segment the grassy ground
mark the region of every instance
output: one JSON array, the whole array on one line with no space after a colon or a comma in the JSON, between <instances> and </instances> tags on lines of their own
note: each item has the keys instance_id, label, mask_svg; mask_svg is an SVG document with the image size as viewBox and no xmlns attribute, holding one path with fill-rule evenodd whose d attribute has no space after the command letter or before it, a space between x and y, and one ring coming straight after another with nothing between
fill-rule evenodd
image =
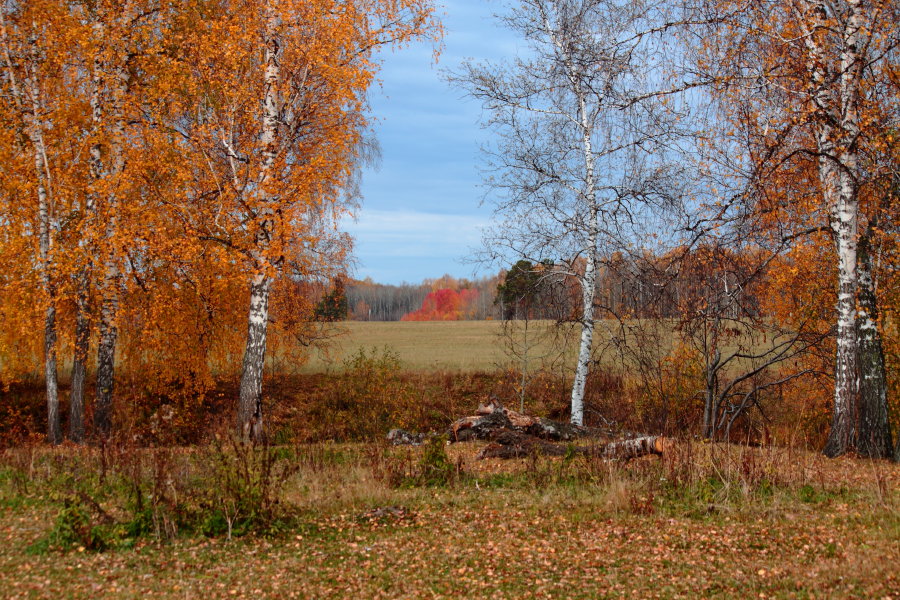
<instances>
[{"instance_id":1,"label":"grassy ground","mask_svg":"<svg viewBox=\"0 0 900 600\"><path fill-rule=\"evenodd\" d=\"M831 460L800 451L685 444L666 457L640 459L624 465L588 461L538 458L507 462L474 460L478 446L449 446L443 485L425 485L421 450L351 445L309 446L289 460L297 465L280 492L279 518L267 531L232 539L185 533L159 540L152 534L102 552L91 552L76 542L51 548L44 543L61 508L60 475L77 461L87 470L98 467L96 454L73 458L71 451L7 454L0 486L0 593L3 598L448 598L512 598L535 597L576 598L887 598L900 596L899 465L849 459ZM103 510L118 519L126 518L114 495L99 496ZM171 476L180 479L196 451L185 452Z\"/></svg>"},{"instance_id":2,"label":"grassy ground","mask_svg":"<svg viewBox=\"0 0 900 600\"><path fill-rule=\"evenodd\" d=\"M489 371L509 364L512 358L504 349L501 321L367 322L350 322L340 323L343 334L336 337L328 356L316 354L304 368L304 372L318 372L341 367L342 361L363 349L388 347L397 354L404 367L413 371ZM534 321L529 323L532 346L529 351L533 361L554 354L555 340L562 340L562 352L567 358L566 364L573 361L577 352L578 333L571 324L560 328L558 337L552 334L556 327L553 321ZM612 338L623 333L615 321L600 321L596 329L594 346L602 362L608 365L616 364L618 358L613 351L602 351ZM647 322L647 327L661 330L665 347L671 344L671 324L663 322ZM521 331L517 330L515 343L521 345ZM637 321L626 323L631 327L638 325Z\"/></svg>"},{"instance_id":3,"label":"grassy ground","mask_svg":"<svg viewBox=\"0 0 900 600\"><path fill-rule=\"evenodd\" d=\"M510 348L520 353L527 346L532 368L543 362L562 357L561 363L567 369L573 364L577 353L580 331L574 323L559 326L553 321L530 321L527 342L523 342L522 321L512 322L507 333L503 335L503 323L496 321L364 322L347 321L337 325L337 334L326 353L314 353L301 372L315 373L342 368L344 361L362 350L387 347L397 354L405 369L417 371L489 371L518 362ZM594 358L604 368L621 368L624 360L619 347L624 339L628 349L657 349L661 357L672 349L676 324L670 320L598 320L594 336ZM722 340L725 355L740 341L756 350L774 342L770 337L757 340L729 337Z\"/></svg>"},{"instance_id":4,"label":"grassy ground","mask_svg":"<svg viewBox=\"0 0 900 600\"><path fill-rule=\"evenodd\" d=\"M314 355L304 369L305 372L319 372L332 368L339 368L343 360L364 349L387 347L396 352L403 365L412 370L490 370L505 360L502 350L497 343L497 337L501 324L496 321L401 322L351 322L340 323L345 333L336 339L330 356Z\"/></svg>"}]
</instances>

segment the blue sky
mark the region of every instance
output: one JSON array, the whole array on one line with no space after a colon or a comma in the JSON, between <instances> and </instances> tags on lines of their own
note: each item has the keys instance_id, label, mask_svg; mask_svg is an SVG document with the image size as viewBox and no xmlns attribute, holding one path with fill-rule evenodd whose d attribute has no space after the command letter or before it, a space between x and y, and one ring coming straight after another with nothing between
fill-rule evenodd
<instances>
[{"instance_id":1,"label":"blue sky","mask_svg":"<svg viewBox=\"0 0 900 600\"><path fill-rule=\"evenodd\" d=\"M384 283L416 282L448 273L456 277L472 277L474 266L461 262L480 241L480 228L490 221L490 208L478 206L485 192L481 186L479 145L488 139L489 132L480 128L481 104L464 97L463 92L448 85L440 73L441 69L456 69L465 58L496 60L516 54L516 39L497 25L491 14L503 9L499 1L447 0L441 8L445 30L444 48L435 66L430 44L419 44L385 55L380 78L383 84L370 95L373 114L379 120L375 130L383 153L380 168L365 171L362 184L363 203L356 222L347 222L344 227L356 238L356 276Z\"/></svg>"}]
</instances>

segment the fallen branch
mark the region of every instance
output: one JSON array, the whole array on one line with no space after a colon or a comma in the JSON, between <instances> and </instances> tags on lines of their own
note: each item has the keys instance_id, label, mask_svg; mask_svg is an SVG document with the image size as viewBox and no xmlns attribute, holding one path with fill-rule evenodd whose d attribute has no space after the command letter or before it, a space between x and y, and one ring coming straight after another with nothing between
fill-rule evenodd
<instances>
[{"instance_id":1,"label":"fallen branch","mask_svg":"<svg viewBox=\"0 0 900 600\"><path fill-rule=\"evenodd\" d=\"M647 436L594 446L580 446L556 444L531 436L512 431L507 431L497 436L495 441L484 448L478 455L478 459L496 458L505 459L521 458L535 454L549 456L581 455L622 461L647 455L661 455L671 447L671 440L660 436Z\"/></svg>"},{"instance_id":2,"label":"fallen branch","mask_svg":"<svg viewBox=\"0 0 900 600\"><path fill-rule=\"evenodd\" d=\"M447 431L450 442L457 442L473 440L492 440L505 431L514 431L544 440L569 441L581 438L611 438L616 436L611 430L579 426L526 415L506 408L495 402L484 405L480 405L475 415L464 417L454 422Z\"/></svg>"}]
</instances>

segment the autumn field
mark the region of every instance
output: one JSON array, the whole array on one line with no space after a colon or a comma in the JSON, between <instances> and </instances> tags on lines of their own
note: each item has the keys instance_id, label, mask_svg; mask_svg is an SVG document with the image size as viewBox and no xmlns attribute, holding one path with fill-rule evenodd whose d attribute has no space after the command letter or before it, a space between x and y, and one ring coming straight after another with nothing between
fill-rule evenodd
<instances>
[{"instance_id":1,"label":"autumn field","mask_svg":"<svg viewBox=\"0 0 900 600\"><path fill-rule=\"evenodd\" d=\"M449 370L490 370L503 363L505 358L497 339L502 326L500 321L436 321L378 322L349 321L338 324L339 333L334 339L327 353L314 353L302 371L311 373L331 369L341 369L345 360L361 350L388 348L395 353L406 369L423 371L440 369ZM540 322L539 327L549 327L549 322Z\"/></svg>"},{"instance_id":2,"label":"autumn field","mask_svg":"<svg viewBox=\"0 0 900 600\"><path fill-rule=\"evenodd\" d=\"M327 352L313 353L302 371L310 373L331 369L341 369L343 361L362 350L389 348L397 356L404 368L413 371L488 371L504 367L515 360L504 349L503 322L494 320L472 320L468 321L416 321L380 322L348 321L340 324ZM565 357L567 365L573 362L577 351L578 332L571 324L557 329L555 321L536 320L529 323L535 346L530 349L532 357L544 357L554 354L554 347ZM595 341L600 363L611 367L617 365L616 352L602 350L614 336L622 335L622 322L601 320L596 328ZM665 351L670 346L674 323L666 320L648 321L644 322L644 327L660 331L664 341L661 350ZM642 324L637 321L624 321L625 327L632 330ZM634 342L634 334L625 334L629 342ZM521 338L521 330L516 330L515 335Z\"/></svg>"},{"instance_id":3,"label":"autumn field","mask_svg":"<svg viewBox=\"0 0 900 600\"><path fill-rule=\"evenodd\" d=\"M240 480L240 451L227 448L108 450L22 448L4 453L0 479L0 595L5 598L447 598L464 596L475 598L896 598L900 591L897 566L900 555L900 466L846 458L832 460L804 451L683 443L664 457L646 457L623 465L582 458L534 458L518 461L476 460L479 444L442 444L424 448L394 448L373 444L317 444L278 449L269 475L257 480ZM239 493L257 502L239 503ZM260 456L242 455L253 464Z\"/></svg>"}]
</instances>

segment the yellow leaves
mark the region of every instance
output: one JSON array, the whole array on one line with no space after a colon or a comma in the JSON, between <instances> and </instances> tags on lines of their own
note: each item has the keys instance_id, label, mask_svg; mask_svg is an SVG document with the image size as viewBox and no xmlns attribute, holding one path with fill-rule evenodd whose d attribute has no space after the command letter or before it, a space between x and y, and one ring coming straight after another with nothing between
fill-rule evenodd
<instances>
[{"instance_id":1,"label":"yellow leaves","mask_svg":"<svg viewBox=\"0 0 900 600\"><path fill-rule=\"evenodd\" d=\"M48 142L60 235L56 266L59 277L61 347L71 344L73 293L85 266L109 255L123 273L120 322L124 372L155 371L159 390L177 381L187 395L209 386L211 370L235 371L246 327L246 281L258 261L278 276L285 265L293 265L299 277L339 270L349 251L347 240L335 229L335 217L344 211L342 191L357 166L359 142L368 124L365 97L377 71L373 40L401 43L419 36L440 36L430 0L372 0L361 4L323 0L290 0L267 4L279 13L279 76L274 84L280 123L269 146L262 147L265 51L263 1L250 0L234 3L189 1L145 8L143 0L133 0L126 9L113 2L93 4L90 10L55 0L21 3L10 39L24 49L35 22L40 32ZM4 139L5 189L2 218L11 220L0 237L0 267L19 259L19 268L3 269L0 285L24 285L21 295L2 295L0 312L18 315L4 320L0 336L0 364L11 373L40 355L34 332L40 286L28 266L34 254L33 164ZM312 309L297 291L278 286L273 299L274 310L283 317L274 328L274 345L299 356L298 341L308 335L302 322ZM99 77L97 121L91 108L92 75ZM90 155L99 147L100 175L91 177ZM130 76L127 89L117 85L120 70ZM115 157L122 157L122 173L112 170ZM275 160L268 167L265 157L274 150ZM85 209L88 199L96 205L92 213Z\"/></svg>"}]
</instances>

